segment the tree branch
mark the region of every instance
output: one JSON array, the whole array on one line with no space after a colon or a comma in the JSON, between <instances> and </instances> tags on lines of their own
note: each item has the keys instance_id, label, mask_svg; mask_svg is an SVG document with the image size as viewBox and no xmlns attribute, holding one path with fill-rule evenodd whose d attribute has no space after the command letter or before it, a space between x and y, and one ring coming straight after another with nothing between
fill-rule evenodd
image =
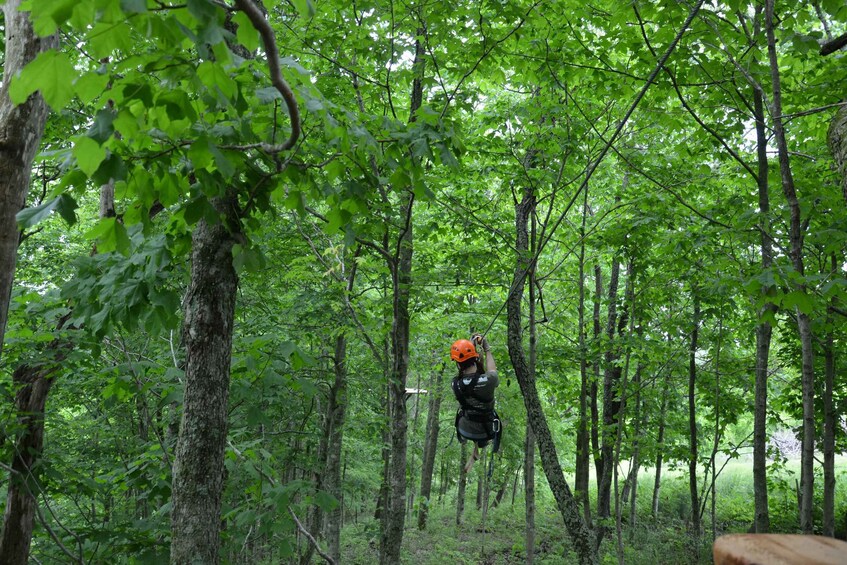
<instances>
[{"instance_id":1,"label":"tree branch","mask_svg":"<svg viewBox=\"0 0 847 565\"><path fill-rule=\"evenodd\" d=\"M312 534L307 531L298 518L290 506L288 508L290 514L294 520L298 529L309 541L322 558L328 563L332 565L337 565L334 559L322 551L317 541Z\"/></svg>"},{"instance_id":2,"label":"tree branch","mask_svg":"<svg viewBox=\"0 0 847 565\"><path fill-rule=\"evenodd\" d=\"M291 132L287 141L280 145L262 144L261 149L268 153L280 153L293 147L300 135L301 129L299 109L293 92L281 74L278 48L277 50L275 35L266 18L258 8L253 0L235 0L236 7L246 15L262 38L268 61L268 68L272 84L282 96L286 104L291 122Z\"/></svg>"},{"instance_id":3,"label":"tree branch","mask_svg":"<svg viewBox=\"0 0 847 565\"><path fill-rule=\"evenodd\" d=\"M820 53L821 56L826 56L835 52L847 45L847 33L845 33L832 40L825 43L821 46Z\"/></svg>"}]
</instances>

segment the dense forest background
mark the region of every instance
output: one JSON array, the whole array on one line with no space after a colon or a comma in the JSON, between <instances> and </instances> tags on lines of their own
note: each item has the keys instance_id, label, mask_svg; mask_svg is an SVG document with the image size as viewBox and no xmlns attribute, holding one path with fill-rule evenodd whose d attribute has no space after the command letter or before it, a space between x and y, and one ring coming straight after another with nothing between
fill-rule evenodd
<instances>
[{"instance_id":1,"label":"dense forest background","mask_svg":"<svg viewBox=\"0 0 847 565\"><path fill-rule=\"evenodd\" d=\"M7 0L4 5L3 81L0 96L0 505L4 506L0 563L654 563L707 562L715 535L750 531L847 536L845 473L847 261L847 4L844 0L585 2L569 1L311 0ZM463 472L470 451L455 440L449 344L474 332L485 333L501 373L496 405L505 425L502 449Z\"/></svg>"}]
</instances>

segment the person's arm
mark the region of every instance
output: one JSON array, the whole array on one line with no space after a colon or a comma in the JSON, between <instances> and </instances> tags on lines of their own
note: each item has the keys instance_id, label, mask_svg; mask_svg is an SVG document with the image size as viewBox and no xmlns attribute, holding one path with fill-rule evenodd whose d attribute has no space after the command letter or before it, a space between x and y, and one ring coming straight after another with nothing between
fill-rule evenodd
<instances>
[{"instance_id":1,"label":"person's arm","mask_svg":"<svg viewBox=\"0 0 847 565\"><path fill-rule=\"evenodd\" d=\"M491 371L497 371L496 363L495 362L486 338L480 334L476 334L471 338L477 347L481 346L485 355L485 368L486 372Z\"/></svg>"}]
</instances>

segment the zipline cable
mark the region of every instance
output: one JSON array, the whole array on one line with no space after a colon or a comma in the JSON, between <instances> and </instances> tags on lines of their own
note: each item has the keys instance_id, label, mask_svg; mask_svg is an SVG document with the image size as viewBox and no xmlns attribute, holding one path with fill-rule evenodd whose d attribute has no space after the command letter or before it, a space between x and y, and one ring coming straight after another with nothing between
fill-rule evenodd
<instances>
[{"instance_id":1,"label":"zipline cable","mask_svg":"<svg viewBox=\"0 0 847 565\"><path fill-rule=\"evenodd\" d=\"M615 131L606 143L599 155L589 168L583 181L568 203L565 209L559 217L547 236L541 241L538 249L517 280L513 283L505 300L481 335L486 336L518 287L524 283L526 277L537 261L541 253L566 216L572 206L582 191L586 189L591 177L605 157L610 149L621 133L624 127L654 81L703 5L705 0L698 0L691 10L686 20L650 75L623 118L619 123Z\"/></svg>"}]
</instances>

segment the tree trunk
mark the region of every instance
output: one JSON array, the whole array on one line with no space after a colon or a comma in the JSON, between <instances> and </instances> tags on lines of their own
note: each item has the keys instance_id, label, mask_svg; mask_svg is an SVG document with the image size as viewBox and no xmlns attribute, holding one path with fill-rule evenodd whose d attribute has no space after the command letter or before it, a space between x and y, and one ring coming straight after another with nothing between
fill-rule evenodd
<instances>
[{"instance_id":1,"label":"tree trunk","mask_svg":"<svg viewBox=\"0 0 847 565\"><path fill-rule=\"evenodd\" d=\"M13 374L13 382L17 390L15 397L15 408L18 415L17 421L22 430L19 437L15 442L15 447L7 493L2 532L0 536L0 563L11 565L24 565L28 562L37 502L35 494L40 490L37 484L37 466L43 447L45 405L48 393L53 381L50 375L51 369L21 365Z\"/></svg>"},{"instance_id":2,"label":"tree trunk","mask_svg":"<svg viewBox=\"0 0 847 565\"><path fill-rule=\"evenodd\" d=\"M467 457L467 443L462 443L460 451L458 489L457 496L456 519L456 525L461 525L464 511L466 493L467 473L465 470L465 461Z\"/></svg>"},{"instance_id":3,"label":"tree trunk","mask_svg":"<svg viewBox=\"0 0 847 565\"><path fill-rule=\"evenodd\" d=\"M666 423L667 397L668 397L670 386L669 387L670 376L665 377L661 396L656 446L656 452L655 473L651 507L651 515L655 520L658 516L661 485L661 478L663 462L664 439ZM668 341L672 340L669 334Z\"/></svg>"},{"instance_id":4,"label":"tree trunk","mask_svg":"<svg viewBox=\"0 0 847 565\"><path fill-rule=\"evenodd\" d=\"M842 194L847 204L847 106L841 106L836 113L830 125L828 136L828 142L835 162L841 177L840 181L842 189Z\"/></svg>"},{"instance_id":5,"label":"tree trunk","mask_svg":"<svg viewBox=\"0 0 847 565\"><path fill-rule=\"evenodd\" d=\"M579 284L578 325L578 341L580 356L580 391L579 418L576 441L575 484L575 495L582 506L584 519L588 524L591 519L590 503L588 494L589 482L590 451L589 438L589 405L588 354L586 342L585 310L585 235L588 210L587 202L588 190L586 186L584 195L582 221L580 232Z\"/></svg>"},{"instance_id":6,"label":"tree trunk","mask_svg":"<svg viewBox=\"0 0 847 565\"><path fill-rule=\"evenodd\" d=\"M380 554L380 564L387 565L399 563L405 517L407 432L407 413L405 400L408 365L409 330L409 316L408 309L411 278L412 242L411 218L409 218L408 228L400 240L400 255L392 270L393 288L393 319L391 335L392 353L392 365L389 384L389 401L391 408L390 432L391 462L389 469L389 482L386 526L382 538L382 550ZM412 195L408 201L409 216L411 216Z\"/></svg>"},{"instance_id":7,"label":"tree trunk","mask_svg":"<svg viewBox=\"0 0 847 565\"><path fill-rule=\"evenodd\" d=\"M813 339L810 316L795 307L801 348L802 399L803 413L800 492L800 527L803 533L813 534L815 421L814 402L814 374ZM782 186L790 211L789 237L790 241L790 254L794 269L802 280L804 276L803 245L803 228L801 224L801 211L793 180L782 114L780 77L776 49L776 42L774 32L774 0L766 0L766 29L773 93L774 134L777 146ZM807 292L805 282L800 282L797 290L803 294Z\"/></svg>"},{"instance_id":8,"label":"tree trunk","mask_svg":"<svg viewBox=\"0 0 847 565\"><path fill-rule=\"evenodd\" d=\"M212 225L201 219L194 231L190 283L184 303L183 339L186 349L185 387L182 417L173 470L173 492L171 562L175 564L202 563L218 563L219 557L221 500L224 480L224 459L228 422L228 401L233 325L238 278L232 263L232 247L235 241L230 226L238 226L238 218L232 216L236 205L232 196L214 204L225 221Z\"/></svg>"},{"instance_id":9,"label":"tree trunk","mask_svg":"<svg viewBox=\"0 0 847 565\"><path fill-rule=\"evenodd\" d=\"M385 410L385 424L382 428L381 438L382 440L382 448L381 452L382 460L382 479L379 492L375 506L374 519L379 520L384 530L386 518L386 508L390 494L389 493L389 483L391 463L391 442L390 444L391 433L390 424L392 420L392 406L390 400L390 391L386 385L384 402Z\"/></svg>"},{"instance_id":10,"label":"tree trunk","mask_svg":"<svg viewBox=\"0 0 847 565\"><path fill-rule=\"evenodd\" d=\"M641 387L643 367L642 363L639 361L634 375L633 382L635 393L633 416L634 423L631 464L626 484L628 488L628 496L623 496L624 501L629 500L630 504L628 526L633 533L636 522L636 504L638 485L638 476L641 464L640 455L641 439L643 434ZM640 325L637 331L640 337L643 332Z\"/></svg>"},{"instance_id":11,"label":"tree trunk","mask_svg":"<svg viewBox=\"0 0 847 565\"><path fill-rule=\"evenodd\" d=\"M601 455L602 471L598 484L598 515L600 519L611 517L611 497L612 473L615 463L613 455L620 404L620 394L619 385L621 374L621 368L618 364L619 354L615 332L617 321L616 303L619 282L620 264L617 257L613 259L608 292L608 315L606 333L608 340L605 356L605 363L603 383L603 423L601 440ZM618 334L626 323L625 318L622 314Z\"/></svg>"},{"instance_id":12,"label":"tree trunk","mask_svg":"<svg viewBox=\"0 0 847 565\"><path fill-rule=\"evenodd\" d=\"M17 213L24 207L30 184L32 163L40 144L49 110L40 93L33 93L22 105L14 106L9 98L8 91L11 79L40 53L58 46L57 34L44 38L37 37L29 20L29 12L20 12L21 0L7 0L4 4L5 49L2 86L0 86L0 358L2 353L20 236L16 219Z\"/></svg>"},{"instance_id":13,"label":"tree trunk","mask_svg":"<svg viewBox=\"0 0 847 565\"><path fill-rule=\"evenodd\" d=\"M522 343L522 327L521 304L529 263L528 252L528 220L535 205L535 197L527 190L522 200L516 207L516 243L517 259L513 282L507 301L509 354L523 396L529 422L535 436L543 468L556 502L581 563L586 564L596 563L598 558L595 540L582 518L579 506L572 494L563 473L554 442L539 400L534 378L529 369Z\"/></svg>"},{"instance_id":14,"label":"tree trunk","mask_svg":"<svg viewBox=\"0 0 847 565\"><path fill-rule=\"evenodd\" d=\"M525 531L526 561L526 565L532 565L534 560L535 546L535 441L530 424L527 422L525 438L524 455L525 483L525 509L526 527Z\"/></svg>"},{"instance_id":15,"label":"tree trunk","mask_svg":"<svg viewBox=\"0 0 847 565\"><path fill-rule=\"evenodd\" d=\"M691 503L691 530L693 537L694 554L699 556L699 546L701 525L700 520L700 505L699 501L697 469L698 463L698 433L696 419L696 377L697 373L696 358L700 321L700 299L697 287L692 290L693 296L693 306L692 327L689 352L688 391L688 414L689 456L688 460L689 482L689 491Z\"/></svg>"},{"instance_id":16,"label":"tree trunk","mask_svg":"<svg viewBox=\"0 0 847 565\"><path fill-rule=\"evenodd\" d=\"M590 387L591 432L590 437L595 468L595 476L598 486L601 480L602 472L602 459L600 453L599 430L598 388L600 380L600 365L599 358L595 357L592 366L592 376ZM593 303L593 342L597 345L601 338L601 307L603 291L602 278L602 271L599 264L594 265L594 281L595 285Z\"/></svg>"},{"instance_id":17,"label":"tree trunk","mask_svg":"<svg viewBox=\"0 0 847 565\"><path fill-rule=\"evenodd\" d=\"M422 464L418 522L418 529L425 530L426 526L431 495L433 472L440 428L439 421L440 408L442 396L441 391L444 372L447 366L443 363L436 373L434 389L431 393L427 418L424 450Z\"/></svg>"},{"instance_id":18,"label":"tree trunk","mask_svg":"<svg viewBox=\"0 0 847 565\"><path fill-rule=\"evenodd\" d=\"M769 319L760 319L775 312L777 308L769 301L759 313L760 321L756 328L756 357L755 380L754 423L753 484L754 490L754 533L769 533L769 520L767 470L767 411L769 356L772 332L772 327ZM759 210L760 214L762 271L766 271L772 267L773 256L771 240L768 171L767 142L763 96L757 88L754 92L754 109L756 120ZM765 293L769 289L763 288L761 292Z\"/></svg>"},{"instance_id":19,"label":"tree trunk","mask_svg":"<svg viewBox=\"0 0 847 565\"><path fill-rule=\"evenodd\" d=\"M340 503L342 498L341 479L341 461L344 427L346 416L347 401L346 336L342 333L336 337L334 356L334 383L330 390L328 413L329 417L327 434L328 440L325 469L323 483L324 490L335 498L339 503L337 507L327 513L326 522L327 553L336 563L340 562L340 537L343 515L343 510Z\"/></svg>"},{"instance_id":20,"label":"tree trunk","mask_svg":"<svg viewBox=\"0 0 847 565\"><path fill-rule=\"evenodd\" d=\"M414 192L410 190L403 204L404 216L397 242L397 254L390 261L393 294L391 340L391 368L389 376L389 403L391 410L390 430L391 460L388 499L386 507L387 514L381 538L380 551L380 565L394 565L399 562L405 521L407 436L407 413L405 401L409 346L409 303L413 249L413 224L412 211L414 203ZM413 62L413 78L410 109L410 122L415 121L417 112L422 103L422 88L424 72L424 48L419 38L424 37L425 31L419 28L415 46L415 58Z\"/></svg>"},{"instance_id":21,"label":"tree trunk","mask_svg":"<svg viewBox=\"0 0 847 565\"><path fill-rule=\"evenodd\" d=\"M835 490L836 484L835 461L835 438L836 428L839 422L833 399L836 370L836 355L834 333L832 327L833 321L830 314L827 325L829 329L824 345L825 369L825 388L823 398L824 415L823 460L823 477L824 481L823 498L823 535L833 537L835 533ZM838 266L834 255L832 261L833 272L837 272Z\"/></svg>"}]
</instances>

